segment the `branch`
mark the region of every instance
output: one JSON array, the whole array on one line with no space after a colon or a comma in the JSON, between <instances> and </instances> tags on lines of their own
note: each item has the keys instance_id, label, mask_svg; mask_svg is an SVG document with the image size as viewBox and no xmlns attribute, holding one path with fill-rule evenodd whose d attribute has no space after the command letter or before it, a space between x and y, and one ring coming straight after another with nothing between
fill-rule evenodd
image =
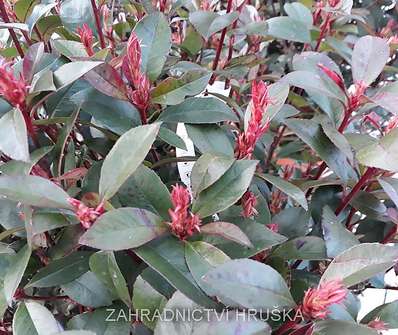
<instances>
[{"instance_id":1,"label":"branch","mask_svg":"<svg viewBox=\"0 0 398 335\"><path fill-rule=\"evenodd\" d=\"M100 19L100 15L99 10L96 3L96 0L91 0L91 3L94 14L97 32L99 37L100 43L102 49L106 48L105 38L104 37L101 25Z\"/></svg>"},{"instance_id":2,"label":"branch","mask_svg":"<svg viewBox=\"0 0 398 335\"><path fill-rule=\"evenodd\" d=\"M10 34L17 50L19 54L22 58L24 57L24 53L20 43L17 36L15 32L12 28L8 28ZM10 21L4 4L4 0L0 0L0 13L2 18L5 23L10 23Z\"/></svg>"},{"instance_id":3,"label":"branch","mask_svg":"<svg viewBox=\"0 0 398 335\"><path fill-rule=\"evenodd\" d=\"M218 45L215 58L213 63L212 70L214 71L217 69L218 65L221 55L221 53L225 38L227 30L228 27L226 27L222 30L220 40ZM226 14L230 13L232 9L232 6L233 0L228 0L226 12ZM213 74L210 80L209 84L212 85L214 82L216 78L217 77Z\"/></svg>"}]
</instances>

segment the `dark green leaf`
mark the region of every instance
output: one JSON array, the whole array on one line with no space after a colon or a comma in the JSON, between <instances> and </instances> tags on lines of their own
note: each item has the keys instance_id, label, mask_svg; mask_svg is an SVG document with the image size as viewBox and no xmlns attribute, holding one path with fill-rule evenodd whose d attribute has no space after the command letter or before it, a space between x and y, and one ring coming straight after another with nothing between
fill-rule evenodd
<instances>
[{"instance_id":1,"label":"dark green leaf","mask_svg":"<svg viewBox=\"0 0 398 335\"><path fill-rule=\"evenodd\" d=\"M398 172L398 129L394 129L387 134L375 143L368 146L362 148L358 151L356 156L359 162L364 165L378 168L394 172Z\"/></svg>"},{"instance_id":2,"label":"dark green leaf","mask_svg":"<svg viewBox=\"0 0 398 335\"><path fill-rule=\"evenodd\" d=\"M69 195L55 184L47 179L35 176L4 176L0 176L0 194L13 201L19 201L25 204L40 207L66 208L71 209L72 208L68 201Z\"/></svg>"},{"instance_id":3,"label":"dark green leaf","mask_svg":"<svg viewBox=\"0 0 398 335\"><path fill-rule=\"evenodd\" d=\"M212 185L201 192L193 204L193 211L201 217L206 217L226 209L240 199L250 185L258 161L240 160L234 162L234 163L225 174Z\"/></svg>"},{"instance_id":4,"label":"dark green leaf","mask_svg":"<svg viewBox=\"0 0 398 335\"><path fill-rule=\"evenodd\" d=\"M230 302L234 302L235 307L259 309L279 309L296 306L292 298L286 283L278 272L269 266L249 259L242 259L240 260L232 260L218 266L214 269L209 271L202 279L214 290L221 301L226 301L230 306Z\"/></svg>"},{"instance_id":5,"label":"dark green leaf","mask_svg":"<svg viewBox=\"0 0 398 335\"><path fill-rule=\"evenodd\" d=\"M376 335L379 333L374 329L373 329L351 322L336 320L326 320L324 321L319 321L315 323L315 326L313 331L313 335L339 335L343 334L358 335Z\"/></svg>"},{"instance_id":6,"label":"dark green leaf","mask_svg":"<svg viewBox=\"0 0 398 335\"><path fill-rule=\"evenodd\" d=\"M127 179L131 175L132 175L145 158L155 140L160 127L160 123L150 124L134 128L122 135L116 143L105 159L101 170L101 174L99 188L101 196L109 200L114 195Z\"/></svg>"},{"instance_id":7,"label":"dark green leaf","mask_svg":"<svg viewBox=\"0 0 398 335\"><path fill-rule=\"evenodd\" d=\"M4 278L4 292L6 300L10 306L12 301L12 300L17 289L21 281L24 274L30 258L31 256L31 251L30 246L26 245L20 249L16 255L13 254L12 263L8 269L6 274Z\"/></svg>"},{"instance_id":8,"label":"dark green leaf","mask_svg":"<svg viewBox=\"0 0 398 335\"><path fill-rule=\"evenodd\" d=\"M202 71L192 71L188 72L180 78L170 77L159 83L151 92L152 99L150 100L154 103L169 105L175 105L179 104L183 102L186 96L194 96L202 92L206 87L211 76L211 73L207 72L200 70Z\"/></svg>"},{"instance_id":9,"label":"dark green leaf","mask_svg":"<svg viewBox=\"0 0 398 335\"><path fill-rule=\"evenodd\" d=\"M19 305L14 317L13 322L13 334L18 335L39 335L58 334L62 331L62 327L60 325L53 316L51 312L42 305L36 302L24 302Z\"/></svg>"},{"instance_id":10,"label":"dark green leaf","mask_svg":"<svg viewBox=\"0 0 398 335\"><path fill-rule=\"evenodd\" d=\"M135 249L135 253L147 263L152 268L162 275L167 281L186 296L202 306L209 307L217 307L216 303L206 296L196 283L187 266L185 261L184 250L184 244L179 241L174 237L169 236L165 238L154 241Z\"/></svg>"},{"instance_id":11,"label":"dark green leaf","mask_svg":"<svg viewBox=\"0 0 398 335\"><path fill-rule=\"evenodd\" d=\"M308 206L306 198L304 193L301 189L294 185L281 178L267 174L257 174L257 178L258 177L270 183L291 197L296 201L306 210L308 210Z\"/></svg>"},{"instance_id":12,"label":"dark green leaf","mask_svg":"<svg viewBox=\"0 0 398 335\"><path fill-rule=\"evenodd\" d=\"M305 236L301 237L295 238L284 243L277 247L273 253L273 256L277 256L288 260L292 259L315 260L320 260L327 259L325 242L321 238L314 236Z\"/></svg>"},{"instance_id":13,"label":"dark green leaf","mask_svg":"<svg viewBox=\"0 0 398 335\"><path fill-rule=\"evenodd\" d=\"M282 16L284 17L274 17L266 21L268 27L267 34L279 39L287 40L304 43L308 43L311 42L310 30L306 24L290 17Z\"/></svg>"},{"instance_id":14,"label":"dark green leaf","mask_svg":"<svg viewBox=\"0 0 398 335\"><path fill-rule=\"evenodd\" d=\"M192 189L194 196L195 196L205 189L214 184L217 180L221 178L224 173L231 167L235 160L235 159L224 156L213 155L209 153L204 153L196 162L192 170L191 177Z\"/></svg>"},{"instance_id":15,"label":"dark green leaf","mask_svg":"<svg viewBox=\"0 0 398 335\"><path fill-rule=\"evenodd\" d=\"M214 236L218 236L228 240L232 241L249 248L254 248L251 242L244 232L237 226L231 223L225 222L217 221L215 222L209 223L201 227L201 232L208 235Z\"/></svg>"},{"instance_id":16,"label":"dark green leaf","mask_svg":"<svg viewBox=\"0 0 398 335\"><path fill-rule=\"evenodd\" d=\"M144 244L161 235L167 231L167 227L161 218L154 214L143 209L135 208L119 208L106 213L99 218L96 222L80 239L80 243L95 248L105 250L122 250L137 247Z\"/></svg>"},{"instance_id":17,"label":"dark green leaf","mask_svg":"<svg viewBox=\"0 0 398 335\"><path fill-rule=\"evenodd\" d=\"M112 303L112 299L109 291L107 287L103 285L93 272L88 271L80 277L69 283L65 284L61 286L62 290L72 299L82 305L91 307L95 308L103 306L107 306Z\"/></svg>"},{"instance_id":18,"label":"dark green leaf","mask_svg":"<svg viewBox=\"0 0 398 335\"><path fill-rule=\"evenodd\" d=\"M215 123L223 121L238 121L237 117L234 113L225 103L218 99L210 97L211 98L203 98L193 97L185 100L178 105L168 107L160 116L160 120L167 122L179 122L195 124L206 123Z\"/></svg>"},{"instance_id":19,"label":"dark green leaf","mask_svg":"<svg viewBox=\"0 0 398 335\"><path fill-rule=\"evenodd\" d=\"M327 253L328 257L332 258L337 256L337 255L355 245L359 245L359 242L355 235L344 227L344 223L340 222L332 210L326 205L323 210L322 221L323 234L326 245Z\"/></svg>"},{"instance_id":20,"label":"dark green leaf","mask_svg":"<svg viewBox=\"0 0 398 335\"><path fill-rule=\"evenodd\" d=\"M171 47L171 33L168 21L166 19L163 13L157 12L145 16L135 27L134 31L141 42L141 48L142 52L141 61L141 70L147 73L150 79L153 81L157 79L161 72Z\"/></svg>"},{"instance_id":21,"label":"dark green leaf","mask_svg":"<svg viewBox=\"0 0 398 335\"><path fill-rule=\"evenodd\" d=\"M332 280L342 280L345 285L349 287L362 282L372 277L389 269L398 259L398 249L394 246L384 245L377 243L363 243L347 250L337 256L328 267L321 278L321 282L326 282Z\"/></svg>"},{"instance_id":22,"label":"dark green leaf","mask_svg":"<svg viewBox=\"0 0 398 335\"><path fill-rule=\"evenodd\" d=\"M210 11L195 11L190 14L189 19L192 24L199 33L206 39L207 39L212 35L217 32L227 27L233 23L238 17L238 13L234 12L228 14L222 15L218 15L220 14Z\"/></svg>"},{"instance_id":23,"label":"dark green leaf","mask_svg":"<svg viewBox=\"0 0 398 335\"><path fill-rule=\"evenodd\" d=\"M39 271L29 282L26 287L49 287L56 286L68 283L79 277L85 273L89 270L89 257L91 254L91 252L79 251L60 259L52 261L45 267L39 270Z\"/></svg>"},{"instance_id":24,"label":"dark green leaf","mask_svg":"<svg viewBox=\"0 0 398 335\"><path fill-rule=\"evenodd\" d=\"M348 162L346 157L333 143L325 134L319 124L312 120L296 119L289 119L284 122L291 130L295 132L297 136L314 150L328 165L340 178L346 181L352 178L356 178L355 172Z\"/></svg>"},{"instance_id":25,"label":"dark green leaf","mask_svg":"<svg viewBox=\"0 0 398 335\"><path fill-rule=\"evenodd\" d=\"M0 118L0 127L2 134L0 138L0 151L1 151L12 158L18 160L25 161L25 162L29 161L29 155L27 135L27 131L23 115L19 109L15 108Z\"/></svg>"}]
</instances>

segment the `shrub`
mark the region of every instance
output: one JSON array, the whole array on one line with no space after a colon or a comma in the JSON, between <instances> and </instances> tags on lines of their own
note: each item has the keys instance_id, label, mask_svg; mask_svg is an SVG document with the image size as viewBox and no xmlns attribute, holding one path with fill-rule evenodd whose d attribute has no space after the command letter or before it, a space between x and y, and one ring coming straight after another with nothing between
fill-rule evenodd
<instances>
[{"instance_id":1,"label":"shrub","mask_svg":"<svg viewBox=\"0 0 398 335\"><path fill-rule=\"evenodd\" d=\"M397 264L398 183L394 176L398 169L398 87L396 83L396 14L387 2L361 1L331 0L289 2L283 1L178 1L0 0L2 55L0 66L0 294L1 334L30 335L68 334L72 335L185 334L366 335L397 326L398 301L380 306L358 321L359 295L366 287L386 288L383 276Z\"/></svg>"}]
</instances>

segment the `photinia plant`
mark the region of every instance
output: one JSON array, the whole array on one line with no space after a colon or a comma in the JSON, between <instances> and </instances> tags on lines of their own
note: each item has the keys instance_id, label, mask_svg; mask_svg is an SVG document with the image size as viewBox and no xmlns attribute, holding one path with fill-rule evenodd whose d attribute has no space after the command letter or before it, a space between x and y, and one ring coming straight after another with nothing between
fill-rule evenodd
<instances>
[{"instance_id":1,"label":"photinia plant","mask_svg":"<svg viewBox=\"0 0 398 335\"><path fill-rule=\"evenodd\" d=\"M369 335L397 327L398 300L380 306L359 319L359 295L367 288L396 289L383 280L386 272L398 272L398 179L398 85L396 81L397 13L389 1L309 0L298 1L208 0L109 1L103 0L0 0L0 334L29 335L127 335L131 334L180 335L272 334L277 335Z\"/></svg>"}]
</instances>

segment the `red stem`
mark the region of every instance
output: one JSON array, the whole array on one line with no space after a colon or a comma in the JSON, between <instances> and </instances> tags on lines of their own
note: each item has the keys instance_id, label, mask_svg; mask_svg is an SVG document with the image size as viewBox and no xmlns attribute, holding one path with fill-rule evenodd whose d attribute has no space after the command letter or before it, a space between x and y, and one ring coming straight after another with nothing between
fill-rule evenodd
<instances>
[{"instance_id":1,"label":"red stem","mask_svg":"<svg viewBox=\"0 0 398 335\"><path fill-rule=\"evenodd\" d=\"M12 28L8 28L10 34L17 50L18 52L21 57L24 57L24 53L19 41L15 32ZM4 0L0 0L0 10L1 16L2 18L5 23L10 23L10 21L4 4Z\"/></svg>"},{"instance_id":2,"label":"red stem","mask_svg":"<svg viewBox=\"0 0 398 335\"><path fill-rule=\"evenodd\" d=\"M366 184L371 177L373 177L377 169L372 167L369 167L359 180L355 186L354 186L349 194L344 197L341 203L337 209L336 208L335 214L338 216L346 207L353 198Z\"/></svg>"},{"instance_id":3,"label":"red stem","mask_svg":"<svg viewBox=\"0 0 398 335\"><path fill-rule=\"evenodd\" d=\"M102 49L106 48L105 38L104 37L101 25L100 19L100 15L96 2L96 0L91 0L91 3L94 14L97 32L99 37L100 43Z\"/></svg>"},{"instance_id":4,"label":"red stem","mask_svg":"<svg viewBox=\"0 0 398 335\"><path fill-rule=\"evenodd\" d=\"M214 71L217 69L218 65L221 55L221 53L225 38L227 30L228 27L226 27L222 30L219 43L216 51L216 55L214 60L212 70ZM233 1L232 0L228 0L226 12L227 14L231 12L232 8ZM217 77L213 74L209 82L211 86L213 84L216 78Z\"/></svg>"},{"instance_id":5,"label":"red stem","mask_svg":"<svg viewBox=\"0 0 398 335\"><path fill-rule=\"evenodd\" d=\"M320 34L314 51L318 51L321 43L326 34L327 30L328 27L330 23L331 15L332 14L328 13L323 25L322 25Z\"/></svg>"},{"instance_id":6,"label":"red stem","mask_svg":"<svg viewBox=\"0 0 398 335\"><path fill-rule=\"evenodd\" d=\"M267 160L265 164L265 167L268 168L271 162L274 152L278 146L283 137L285 131L287 127L288 126L284 125L279 128L277 136L275 137L273 142L272 142L268 153Z\"/></svg>"}]
</instances>

